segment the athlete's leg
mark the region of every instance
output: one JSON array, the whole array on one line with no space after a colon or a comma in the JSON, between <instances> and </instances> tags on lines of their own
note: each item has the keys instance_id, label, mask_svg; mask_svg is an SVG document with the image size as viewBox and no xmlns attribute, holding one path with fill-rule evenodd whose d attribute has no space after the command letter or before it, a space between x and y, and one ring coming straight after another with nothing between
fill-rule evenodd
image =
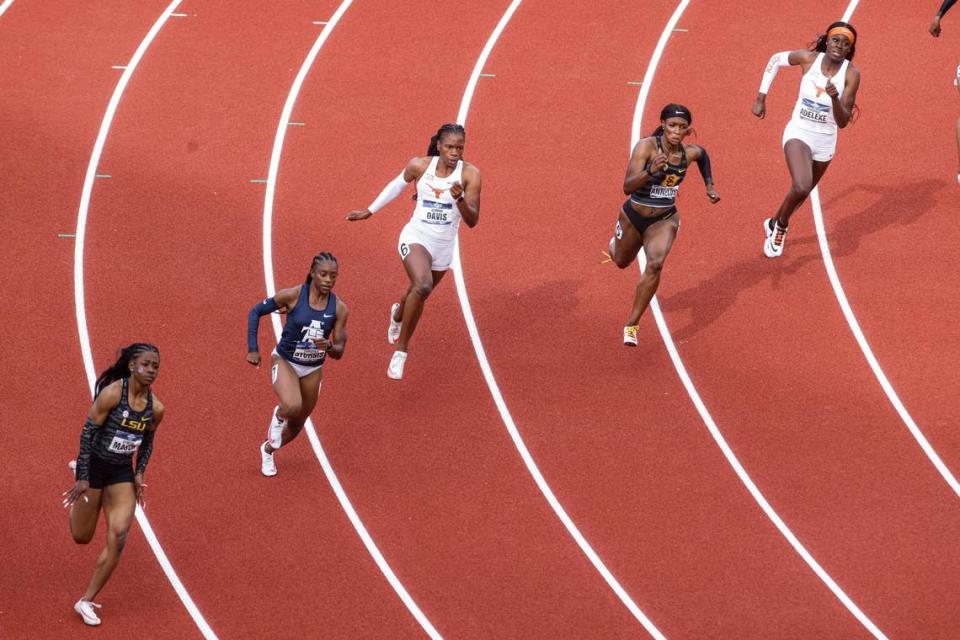
<instances>
[{"instance_id":1,"label":"athlete's leg","mask_svg":"<svg viewBox=\"0 0 960 640\"><path fill-rule=\"evenodd\" d=\"M292 439L287 433L298 434L303 425L303 404L299 379L290 364L275 354L272 358L275 372L274 376L273 389L279 400L279 416L286 422L282 432L281 441L284 445ZM271 454L276 450L268 441L264 446L264 450L267 454Z\"/></svg>"},{"instance_id":2,"label":"athlete's leg","mask_svg":"<svg viewBox=\"0 0 960 640\"><path fill-rule=\"evenodd\" d=\"M316 405L321 386L322 378L322 369L318 369L309 375L299 379L300 388L302 400L302 418L299 422L300 427L295 429L289 422L283 431L283 443L285 444L295 438L299 433L303 425L312 412Z\"/></svg>"},{"instance_id":3,"label":"athlete's leg","mask_svg":"<svg viewBox=\"0 0 960 640\"><path fill-rule=\"evenodd\" d=\"M679 226L678 213L673 216L656 223L647 228L643 234L643 246L647 262L636 289L635 299L626 326L638 325L639 319L649 304L659 285L662 268L676 236Z\"/></svg>"},{"instance_id":4,"label":"athlete's leg","mask_svg":"<svg viewBox=\"0 0 960 640\"><path fill-rule=\"evenodd\" d=\"M104 586L119 561L134 514L136 502L134 484L129 481L105 486L102 492L102 501L107 529L107 544L98 557L95 570L83 599L91 601Z\"/></svg>"},{"instance_id":5,"label":"athlete's leg","mask_svg":"<svg viewBox=\"0 0 960 640\"><path fill-rule=\"evenodd\" d=\"M78 544L89 544L95 533L101 505L102 490L90 488L72 505L69 516L69 522L73 540Z\"/></svg>"},{"instance_id":6,"label":"athlete's leg","mask_svg":"<svg viewBox=\"0 0 960 640\"><path fill-rule=\"evenodd\" d=\"M404 267L410 281L410 286L405 297L401 302L402 329L397 344L397 351L407 352L409 341L415 330L422 313L424 303L434 288L436 280L431 269L433 259L424 246L419 244L410 244L408 253L403 261Z\"/></svg>"},{"instance_id":7,"label":"athlete's leg","mask_svg":"<svg viewBox=\"0 0 960 640\"><path fill-rule=\"evenodd\" d=\"M791 175L792 183L774 218L784 229L788 226L790 218L796 210L806 199L815 184L814 176L816 168L810 147L805 143L795 138L787 141L784 147L785 158ZM828 162L815 163L822 166L818 169L817 181L821 177L829 164Z\"/></svg>"},{"instance_id":8,"label":"athlete's leg","mask_svg":"<svg viewBox=\"0 0 960 640\"><path fill-rule=\"evenodd\" d=\"M611 255L612 260L616 266L622 269L632 264L643 244L643 236L636 228L623 211L621 211L618 218Z\"/></svg>"}]
</instances>

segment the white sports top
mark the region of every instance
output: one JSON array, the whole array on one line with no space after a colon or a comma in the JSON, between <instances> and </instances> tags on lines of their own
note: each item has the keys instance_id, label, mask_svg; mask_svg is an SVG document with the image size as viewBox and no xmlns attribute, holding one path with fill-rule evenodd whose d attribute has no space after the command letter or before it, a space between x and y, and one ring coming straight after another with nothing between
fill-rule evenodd
<instances>
[{"instance_id":1,"label":"white sports top","mask_svg":"<svg viewBox=\"0 0 960 640\"><path fill-rule=\"evenodd\" d=\"M802 129L819 133L836 135L837 126L833 111L832 100L826 92L826 85L828 78L822 71L822 66L824 59L824 54L820 53L802 78L798 98L792 116L792 122ZM836 74L830 79L842 97L845 84L845 76L849 61L845 59Z\"/></svg>"},{"instance_id":2,"label":"white sports top","mask_svg":"<svg viewBox=\"0 0 960 640\"><path fill-rule=\"evenodd\" d=\"M411 220L421 223L420 229L425 230L440 238L452 240L456 235L462 217L454 199L450 194L450 187L456 182L461 180L463 161L458 161L457 165L450 175L442 178L436 176L436 169L440 156L434 156L427 169L417 182L417 203Z\"/></svg>"}]
</instances>

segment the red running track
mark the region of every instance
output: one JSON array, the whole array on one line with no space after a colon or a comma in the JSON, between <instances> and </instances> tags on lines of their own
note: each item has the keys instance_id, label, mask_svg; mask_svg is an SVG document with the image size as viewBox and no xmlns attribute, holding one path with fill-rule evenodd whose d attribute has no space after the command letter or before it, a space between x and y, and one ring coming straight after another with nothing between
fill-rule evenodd
<instances>
[{"instance_id":1,"label":"red running track","mask_svg":"<svg viewBox=\"0 0 960 640\"><path fill-rule=\"evenodd\" d=\"M645 8L642 30L625 19L632 6L528 3L509 25L489 62L470 113L468 155L485 173L482 225L461 235L464 271L484 343L514 417L557 496L632 597L669 637L858 637L867 635L765 519L722 459L678 383L649 318L640 350L620 349L615 340L637 274L597 265L617 208L636 87L671 3ZM244 370L236 348L245 312L262 293L259 246L262 185L277 119L294 74L335 5L294 2L217 7L187 1L149 49L122 102L100 166L114 177L95 186L87 238L87 309L98 368L119 344L142 336L161 344L165 370L157 391L171 409L151 469L149 515L176 569L220 637L419 637L423 633L385 581L350 527L304 441L277 456L282 474L270 482L259 477L255 448L273 403L265 371ZM385 313L404 283L393 246L411 204L403 199L362 226L342 222L345 210L366 204L409 156L420 154L433 127L454 117L469 71L506 3L498 6L352 7L324 47L300 97L281 165L274 243L278 287L299 282L314 250L331 248L343 261L341 292L352 308L348 357L330 367L315 421L334 468L385 556L427 616L446 637L632 637L643 633L548 510L508 439L477 369L450 281L431 298L402 384L386 380ZM952 637L958 588L955 499L890 408L846 328L824 274L806 208L798 216L786 257L774 264L759 258L759 221L787 188L778 140L796 89L795 69L780 74L762 124L748 116L760 70L770 52L801 45L844 9L805 1L771 9L758 1L739 4L736 21L719 1L694 0L667 49L648 104L645 131L662 101L681 99L694 110L700 141L712 151L723 203L709 208L694 177L681 203L684 225L665 274L661 300L684 359L716 420L768 498L827 570L890 637ZM938 451L956 471L960 450L951 427L954 285L926 275L950 270L933 232L956 198L949 145L940 182L920 166L903 173L887 167L884 121L953 121L947 104L915 100L937 82L932 69L950 58L905 6L866 0L853 17L861 32L864 120L842 134L840 153L821 187L829 232L843 282L882 363ZM15 212L2 269L8 299L32 299L32 317L72 327L72 241L54 234L73 230L83 172L116 73L163 6L42 9L19 1L0 20L0 55L23 65L4 68L4 131L2 209ZM49 343L58 354L63 429L17 430L21 448L61 453L17 457L3 513L23 513L24 529L0 528L7 549L31 545L0 581L19 606L0 609L0 629L14 637L53 637L84 629L69 610L97 551L72 546L58 501L88 398L73 330L24 329L5 314L8 334ZM197 632L137 534L104 595L108 623L95 633L119 636L136 623L156 637L189 637ZM49 387L47 364L19 368L4 386L4 429L35 413L30 391ZM456 15L461 26L449 40L422 24L423 16ZM915 202L888 187L899 179L928 194ZM904 135L902 147L917 156L929 148L919 136ZM788 357L774 357L769 335L784 335ZM913 83L923 87L894 102L893 88ZM138 594L136 607L118 606L130 591ZM23 356L8 345L3 362Z\"/></svg>"}]
</instances>

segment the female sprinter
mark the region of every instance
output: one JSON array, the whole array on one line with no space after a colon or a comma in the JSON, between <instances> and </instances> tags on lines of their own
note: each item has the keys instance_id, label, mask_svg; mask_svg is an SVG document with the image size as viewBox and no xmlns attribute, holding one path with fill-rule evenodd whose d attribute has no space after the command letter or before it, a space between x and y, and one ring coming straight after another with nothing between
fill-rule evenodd
<instances>
[{"instance_id":1,"label":"female sprinter","mask_svg":"<svg viewBox=\"0 0 960 640\"><path fill-rule=\"evenodd\" d=\"M416 205L411 219L399 235L398 250L410 283L398 302L392 305L388 336L388 344L398 344L387 370L388 377L398 380L402 378L410 340L420 318L425 301L450 266L461 218L471 229L479 220L481 183L480 170L462 159L465 141L465 130L460 124L444 124L432 138L425 157L416 157L410 160L402 173L389 183L368 208L349 212L346 220L355 221L367 219L400 194L408 183L416 182Z\"/></svg>"},{"instance_id":2,"label":"female sprinter","mask_svg":"<svg viewBox=\"0 0 960 640\"><path fill-rule=\"evenodd\" d=\"M287 314L280 341L272 353L272 373L273 389L280 402L273 412L266 440L260 447L262 475L270 477L278 474L273 456L274 452L291 441L300 433L306 420L316 405L322 381L322 367L327 356L337 359L342 357L347 339L346 325L348 312L347 306L332 291L338 275L338 261L331 253L323 252L314 257L304 284L282 290L253 307L248 315L248 363L259 367L261 360L258 347L258 331L261 316L280 310Z\"/></svg>"},{"instance_id":3,"label":"female sprinter","mask_svg":"<svg viewBox=\"0 0 960 640\"><path fill-rule=\"evenodd\" d=\"M780 67L798 65L803 69L799 94L791 119L784 130L783 147L792 180L792 185L774 217L763 220L765 239L763 250L767 258L782 256L789 219L823 176L835 153L838 127L843 128L851 121L860 81L860 72L851 62L854 56L857 31L847 22L835 22L829 26L826 34L820 36L811 49L776 53L770 59L763 75L758 95L752 107L753 115L764 119L766 95Z\"/></svg>"},{"instance_id":4,"label":"female sprinter","mask_svg":"<svg viewBox=\"0 0 960 640\"><path fill-rule=\"evenodd\" d=\"M624 345L636 346L639 320L657 289L664 262L671 248L680 225L676 204L677 193L691 162L696 162L706 186L706 193L712 204L721 199L714 189L709 157L705 148L695 145L683 145L682 141L691 133L692 115L688 108L678 104L668 104L660 113L660 125L651 136L640 140L634 148L627 168L622 190L629 197L622 206L609 247L611 260L621 269L630 265L643 247L647 262L637 286L633 306L623 332Z\"/></svg>"},{"instance_id":5,"label":"female sprinter","mask_svg":"<svg viewBox=\"0 0 960 640\"><path fill-rule=\"evenodd\" d=\"M134 514L137 503L143 504L143 476L152 451L154 436L164 414L163 404L152 394L151 385L155 382L159 368L159 353L155 345L136 343L121 350L118 360L100 375L95 384L94 401L81 432L80 448L75 467L75 485L65 493L64 506L71 507L69 521L74 542L85 545L93 539L101 507L108 527L106 546L99 555L93 575L85 592L73 608L87 625L95 626L102 623L95 610L101 607L92 600L103 588L119 561ZM135 471L131 463L135 453L136 457Z\"/></svg>"}]
</instances>

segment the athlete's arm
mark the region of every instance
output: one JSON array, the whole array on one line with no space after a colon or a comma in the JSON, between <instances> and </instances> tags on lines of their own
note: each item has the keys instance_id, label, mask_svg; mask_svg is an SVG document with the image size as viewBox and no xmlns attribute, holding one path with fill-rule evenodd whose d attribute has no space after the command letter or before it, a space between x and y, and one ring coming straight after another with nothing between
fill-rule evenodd
<instances>
[{"instance_id":1,"label":"athlete's arm","mask_svg":"<svg viewBox=\"0 0 960 640\"><path fill-rule=\"evenodd\" d=\"M623 185L624 194L629 195L650 181L651 176L664 169L667 165L667 156L662 153L657 153L656 146L652 138L646 138L640 140L635 146L629 160ZM650 165L648 171L648 160Z\"/></svg>"},{"instance_id":2,"label":"athlete's arm","mask_svg":"<svg viewBox=\"0 0 960 640\"><path fill-rule=\"evenodd\" d=\"M775 77L782 67L801 65L805 67L815 59L815 53L807 50L780 51L772 55L767 64L763 73L757 97L752 108L753 114L762 120L765 116L765 99Z\"/></svg>"},{"instance_id":3,"label":"athlete's arm","mask_svg":"<svg viewBox=\"0 0 960 640\"><path fill-rule=\"evenodd\" d=\"M247 360L251 365L259 366L260 360L258 341L258 333L261 316L277 311L285 312L290 310L295 304L300 292L300 285L280 291L271 298L267 298L252 307L248 315L248 324L247 339L248 345Z\"/></svg>"},{"instance_id":4,"label":"athlete's arm","mask_svg":"<svg viewBox=\"0 0 960 640\"><path fill-rule=\"evenodd\" d=\"M347 340L348 336L346 327L348 315L348 306L338 297L336 310L337 318L333 328L331 338L326 348L327 356L337 359L342 358Z\"/></svg>"},{"instance_id":5,"label":"athlete's arm","mask_svg":"<svg viewBox=\"0 0 960 640\"><path fill-rule=\"evenodd\" d=\"M152 428L147 430L144 434L143 440L138 451L134 480L136 499L141 506L145 506L145 500L143 494L143 490L147 486L143 481L143 475L152 452L154 439L156 430L163 418L165 409L163 404L154 394L153 403L153 423Z\"/></svg>"},{"instance_id":6,"label":"athlete's arm","mask_svg":"<svg viewBox=\"0 0 960 640\"><path fill-rule=\"evenodd\" d=\"M69 507L89 489L89 476L90 462L96 430L102 426L111 410L119 404L122 385L121 381L115 381L109 385L96 397L85 421L81 432L79 452L76 461L75 477L76 481L73 487L63 494L65 498L63 502L64 507Z\"/></svg>"},{"instance_id":7,"label":"athlete's arm","mask_svg":"<svg viewBox=\"0 0 960 640\"><path fill-rule=\"evenodd\" d=\"M929 32L935 37L939 37L941 31L941 27L940 25L941 19L951 7L955 4L956 0L944 0L940 8L936 14L929 28Z\"/></svg>"},{"instance_id":8,"label":"athlete's arm","mask_svg":"<svg viewBox=\"0 0 960 640\"><path fill-rule=\"evenodd\" d=\"M481 182L480 171L472 165L465 162L462 172L463 184L456 182L451 186L450 193L454 199L464 221L468 227L474 228L479 221Z\"/></svg>"},{"instance_id":9,"label":"athlete's arm","mask_svg":"<svg viewBox=\"0 0 960 640\"><path fill-rule=\"evenodd\" d=\"M389 182L371 204L366 209L350 211L345 218L349 221L355 221L367 219L392 201L404 191L408 183L413 182L421 177L429 164L431 158L415 157L408 162L402 173Z\"/></svg>"},{"instance_id":10,"label":"athlete's arm","mask_svg":"<svg viewBox=\"0 0 960 640\"><path fill-rule=\"evenodd\" d=\"M846 74L844 91L842 97L838 93L834 84L828 79L826 87L827 94L830 96L833 106L834 114L837 124L840 128L844 128L849 124L852 114L860 81L860 73L858 69L852 65L848 65Z\"/></svg>"},{"instance_id":11,"label":"athlete's arm","mask_svg":"<svg viewBox=\"0 0 960 640\"><path fill-rule=\"evenodd\" d=\"M689 150L688 155L688 161L692 160L696 162L706 187L706 192L708 197L713 205L720 201L720 197L714 188L714 184L710 159L706 149L698 145L686 145Z\"/></svg>"}]
</instances>

